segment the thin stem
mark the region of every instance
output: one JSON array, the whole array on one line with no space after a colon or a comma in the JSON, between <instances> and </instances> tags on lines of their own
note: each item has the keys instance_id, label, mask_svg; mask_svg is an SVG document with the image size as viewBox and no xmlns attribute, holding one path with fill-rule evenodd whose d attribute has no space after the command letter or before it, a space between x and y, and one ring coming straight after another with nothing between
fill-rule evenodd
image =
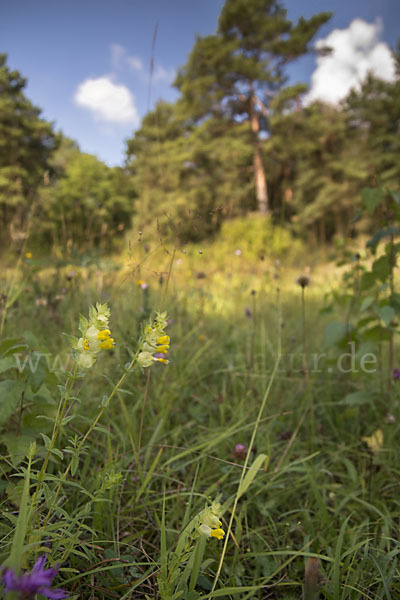
<instances>
[{"instance_id":1,"label":"thin stem","mask_svg":"<svg viewBox=\"0 0 400 600\"><path fill-rule=\"evenodd\" d=\"M150 377L150 369L148 369L146 382L144 396L142 406L140 422L140 426L138 440L138 446L137 453L139 459L141 444L142 433L143 431L144 413L145 409L148 392Z\"/></svg>"},{"instance_id":2,"label":"thin stem","mask_svg":"<svg viewBox=\"0 0 400 600\"><path fill-rule=\"evenodd\" d=\"M18 421L16 429L16 434L19 435L21 426L23 412L24 404L24 399L25 391L22 391L21 395L21 399L19 413Z\"/></svg>"},{"instance_id":3,"label":"thin stem","mask_svg":"<svg viewBox=\"0 0 400 600\"><path fill-rule=\"evenodd\" d=\"M303 351L303 367L306 383L306 391L305 395L306 411L308 410L310 414L310 440L311 452L313 451L315 435L315 419L313 395L312 392L310 379L310 375L307 356L308 356L307 333L306 310L305 290L305 286L302 286L302 292L301 296L302 300L302 329Z\"/></svg>"},{"instance_id":4,"label":"thin stem","mask_svg":"<svg viewBox=\"0 0 400 600\"><path fill-rule=\"evenodd\" d=\"M391 400L392 379L394 360L394 347L393 330L389 325L389 330L390 336L389 340L388 373L388 388L389 404ZM394 273L395 259L394 238L393 233L390 237L390 272L389 276L390 298L390 302L393 306L394 296ZM389 409L391 409L390 404L389 405Z\"/></svg>"},{"instance_id":5,"label":"thin stem","mask_svg":"<svg viewBox=\"0 0 400 600\"><path fill-rule=\"evenodd\" d=\"M69 387L65 396L59 404L56 417L53 428L52 437L48 448L40 471L38 477L36 489L32 498L32 505L33 507L40 490L44 475L46 471L52 450L54 448L62 423L65 413L68 401L71 395L73 386L76 380L77 370L77 365L73 374L73 375L67 379L67 384L69 381Z\"/></svg>"},{"instance_id":6,"label":"thin stem","mask_svg":"<svg viewBox=\"0 0 400 600\"><path fill-rule=\"evenodd\" d=\"M59 495L63 481L65 481L74 461L75 454L79 456L79 454L86 440L97 424L114 396L125 380L128 374L132 369L141 350L141 346L140 346L131 361L128 367L120 378L101 408L97 416L84 435L77 447L74 455L71 459L59 482L46 518L41 528L43 529L47 524L49 520Z\"/></svg>"},{"instance_id":7,"label":"thin stem","mask_svg":"<svg viewBox=\"0 0 400 600\"><path fill-rule=\"evenodd\" d=\"M307 351L307 346L306 323L305 299L305 288L303 285L301 288L302 316L302 332L303 354L303 368L307 379L308 377Z\"/></svg>"},{"instance_id":8,"label":"thin stem","mask_svg":"<svg viewBox=\"0 0 400 600\"><path fill-rule=\"evenodd\" d=\"M253 430L246 457L242 470L230 518L218 567L211 592L214 592L222 569L223 563L227 548L228 540L231 533L233 521L239 499L239 492L242 486L242 483L246 473L249 461L260 422L278 369L281 357L281 317L279 291L278 289L278 300L277 304L278 312L278 337L277 354L273 370L262 400L261 404Z\"/></svg>"},{"instance_id":9,"label":"thin stem","mask_svg":"<svg viewBox=\"0 0 400 600\"><path fill-rule=\"evenodd\" d=\"M174 246L173 252L172 252L170 264L167 276L166 284L165 287L161 302L161 308L165 307L164 306L165 301L168 289L170 279L172 271L174 258L176 253L176 246Z\"/></svg>"}]
</instances>

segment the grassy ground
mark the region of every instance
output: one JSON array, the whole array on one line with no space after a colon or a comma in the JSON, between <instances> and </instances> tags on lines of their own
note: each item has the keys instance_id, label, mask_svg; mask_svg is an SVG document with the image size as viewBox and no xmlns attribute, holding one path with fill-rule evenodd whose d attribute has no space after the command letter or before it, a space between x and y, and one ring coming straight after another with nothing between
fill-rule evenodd
<instances>
[{"instance_id":1,"label":"grassy ground","mask_svg":"<svg viewBox=\"0 0 400 600\"><path fill-rule=\"evenodd\" d=\"M324 327L331 317L321 314L329 288L338 284L338 274L331 268L313 266L312 284L306 288L303 308L301 288L294 281L298 273L270 260L251 259L233 249L223 255L197 247L178 252L161 246L147 252L138 245L126 257L76 264L60 261L56 264L38 258L22 259L18 269L3 269L3 290L9 299L0 343L2 387L1 536L1 561L11 567L29 569L40 554L48 554L50 563L62 565L55 586L62 587L75 599L181 598L344 599L400 598L400 582L398 565L399 489L398 443L399 435L398 387L394 386L390 399L382 390L382 365L373 373L340 368L338 351L324 347ZM101 354L93 368L73 383L54 447L50 445L60 397L66 397L65 383L74 367L63 332L78 336L79 313L87 315L89 304L107 301L111 309L111 326L116 348ZM125 370L137 348L142 325L155 310L167 310L170 321L167 332L171 339L170 364ZM225 540L185 537L185 528L197 514L214 500L220 503ZM15 368L15 352L22 364L26 357L37 360L38 352L43 354L34 373L27 362L24 369ZM83 437L101 411L101 419L82 444ZM315 370L312 354L327 353ZM29 475L27 469L30 443L35 440ZM53 369L56 356L62 358L57 370ZM47 471L39 474L48 454ZM123 384L112 392L122 375ZM304 347L309 358L303 363Z\"/></svg>"}]
</instances>

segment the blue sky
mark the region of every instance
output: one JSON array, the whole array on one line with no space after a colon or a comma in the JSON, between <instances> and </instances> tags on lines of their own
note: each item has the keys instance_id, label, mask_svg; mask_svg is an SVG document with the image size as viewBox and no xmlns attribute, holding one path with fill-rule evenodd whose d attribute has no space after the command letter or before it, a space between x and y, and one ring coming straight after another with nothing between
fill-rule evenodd
<instances>
[{"instance_id":1,"label":"blue sky","mask_svg":"<svg viewBox=\"0 0 400 600\"><path fill-rule=\"evenodd\" d=\"M0 0L0 51L8 54L8 67L17 69L28 79L27 96L43 110L43 116L70 137L77 140L82 150L95 154L110 165L122 164L124 159L125 139L131 135L148 109L161 97L171 101L177 96L171 85L176 69L183 64L194 43L196 34L205 35L215 32L223 0L9 0ZM336 49L332 61L317 65L315 57L306 57L290 68L291 82L304 81L312 87L310 98L319 97L334 102L340 99L338 94L360 79L370 67L381 73L388 79L393 78L393 66L385 43L394 49L399 34L400 0L287 0L282 2L288 11L289 18L296 21L301 15L308 17L320 11L332 11L334 15L330 22L322 28L317 38L325 39ZM154 31L158 23L155 45L153 79L149 89L149 75Z\"/></svg>"}]
</instances>

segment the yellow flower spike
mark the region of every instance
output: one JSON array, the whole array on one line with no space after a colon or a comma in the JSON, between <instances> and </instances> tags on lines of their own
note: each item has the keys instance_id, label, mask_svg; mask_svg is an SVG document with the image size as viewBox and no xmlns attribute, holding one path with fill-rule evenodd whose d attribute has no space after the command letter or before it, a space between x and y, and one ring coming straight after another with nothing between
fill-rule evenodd
<instances>
[{"instance_id":1,"label":"yellow flower spike","mask_svg":"<svg viewBox=\"0 0 400 600\"><path fill-rule=\"evenodd\" d=\"M74 353L74 359L82 369L89 369L94 365L97 359L97 355L103 350L111 349L116 345L114 340L111 336L111 332L109 328L110 309L107 304L96 303L96 306L91 305L89 308L89 318L80 315L79 329L82 336L78 339L72 339L71 344L76 353Z\"/></svg>"},{"instance_id":2,"label":"yellow flower spike","mask_svg":"<svg viewBox=\"0 0 400 600\"><path fill-rule=\"evenodd\" d=\"M159 362L165 364L169 364L169 361L165 357L168 353L170 346L170 337L164 333L164 328L168 325L167 318L167 313L162 313L156 312L155 317L144 327L140 350L141 350L138 356L138 363L144 368L149 367L155 362Z\"/></svg>"},{"instance_id":3,"label":"yellow flower spike","mask_svg":"<svg viewBox=\"0 0 400 600\"><path fill-rule=\"evenodd\" d=\"M361 438L363 442L365 442L370 450L374 453L378 453L382 448L383 444L383 432L381 429L377 429L371 436L366 436Z\"/></svg>"},{"instance_id":4,"label":"yellow flower spike","mask_svg":"<svg viewBox=\"0 0 400 600\"><path fill-rule=\"evenodd\" d=\"M97 336L97 339L103 341L108 339L111 335L111 331L107 329L103 329L105 330L100 331Z\"/></svg>"},{"instance_id":5,"label":"yellow flower spike","mask_svg":"<svg viewBox=\"0 0 400 600\"><path fill-rule=\"evenodd\" d=\"M224 539L225 535L225 533L223 529L220 528L212 530L210 536L220 540Z\"/></svg>"},{"instance_id":6,"label":"yellow flower spike","mask_svg":"<svg viewBox=\"0 0 400 600\"><path fill-rule=\"evenodd\" d=\"M162 346L157 346L157 351L158 353L167 354L170 347L169 345L164 345Z\"/></svg>"},{"instance_id":7,"label":"yellow flower spike","mask_svg":"<svg viewBox=\"0 0 400 600\"><path fill-rule=\"evenodd\" d=\"M109 349L113 348L116 344L113 338L109 338L102 342L101 341L100 348L103 349Z\"/></svg>"}]
</instances>

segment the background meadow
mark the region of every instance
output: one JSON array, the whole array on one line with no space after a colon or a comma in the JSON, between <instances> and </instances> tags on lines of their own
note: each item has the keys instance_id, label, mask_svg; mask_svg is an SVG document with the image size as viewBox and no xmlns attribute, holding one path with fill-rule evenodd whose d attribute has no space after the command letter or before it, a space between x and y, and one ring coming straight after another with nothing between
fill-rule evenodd
<instances>
[{"instance_id":1,"label":"background meadow","mask_svg":"<svg viewBox=\"0 0 400 600\"><path fill-rule=\"evenodd\" d=\"M2 54L0 70L0 207L1 243L0 274L0 537L1 591L5 598L28 598L204 600L208 598L338 600L397 598L400 592L399 553L399 401L400 393L398 268L400 207L399 184L399 54L391 53L395 75L381 78L373 71L338 104L305 99L306 86L287 84L286 65L311 51L314 38L332 17L326 12L293 23L278 2L227 0L221 8L216 34L198 37L184 66L176 74L177 101L156 103L127 140L124 166L110 167L53 127L27 97L26 82ZM319 54L329 56L330 50L319 45Z\"/></svg>"}]
</instances>

